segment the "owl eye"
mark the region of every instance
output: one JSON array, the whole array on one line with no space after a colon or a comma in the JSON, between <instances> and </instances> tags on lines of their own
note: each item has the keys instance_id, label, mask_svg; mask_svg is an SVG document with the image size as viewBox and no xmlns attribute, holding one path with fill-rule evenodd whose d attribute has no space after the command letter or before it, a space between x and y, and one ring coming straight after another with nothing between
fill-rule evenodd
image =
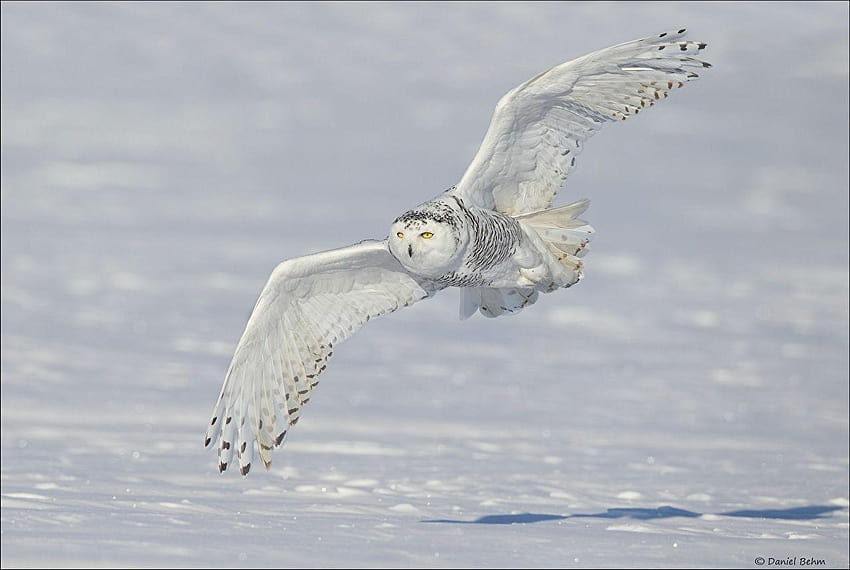
<instances>
[{"instance_id":1,"label":"owl eye","mask_svg":"<svg viewBox=\"0 0 850 570\"><path fill-rule=\"evenodd\" d=\"M404 236L403 232L397 232L397 234L396 234L398 238L403 238Z\"/></svg>"},{"instance_id":2,"label":"owl eye","mask_svg":"<svg viewBox=\"0 0 850 570\"><path fill-rule=\"evenodd\" d=\"M433 237L433 233L429 232L424 232L420 234L420 238L421 237L425 239L430 239Z\"/></svg>"}]
</instances>

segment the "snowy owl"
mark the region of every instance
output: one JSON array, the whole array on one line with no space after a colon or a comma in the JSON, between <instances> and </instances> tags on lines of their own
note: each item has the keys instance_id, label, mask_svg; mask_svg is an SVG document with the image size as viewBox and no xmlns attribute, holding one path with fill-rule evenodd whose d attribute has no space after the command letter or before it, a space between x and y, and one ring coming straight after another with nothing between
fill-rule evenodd
<instances>
[{"instance_id":1,"label":"snowy owl","mask_svg":"<svg viewBox=\"0 0 850 570\"><path fill-rule=\"evenodd\" d=\"M335 345L350 336L370 319L430 297L449 286L461 288L461 318L469 317L477 310L489 318L514 313L534 303L540 294L575 285L582 277L582 258L594 229L579 217L590 205L587 199L551 209L552 200L574 167L584 142L608 122L624 120L667 97L669 92L698 77L696 70L711 66L695 57L707 44L684 40L685 28L599 50L536 75L507 93L498 103L480 149L458 183L431 200L402 214L391 224L387 239L363 241L351 246L284 261L275 268L260 295L237 346L205 436L205 446L217 443L219 470L223 472L237 455L241 474L249 473L256 450L266 468L270 467L272 450L280 446L315 388Z\"/></svg>"}]
</instances>

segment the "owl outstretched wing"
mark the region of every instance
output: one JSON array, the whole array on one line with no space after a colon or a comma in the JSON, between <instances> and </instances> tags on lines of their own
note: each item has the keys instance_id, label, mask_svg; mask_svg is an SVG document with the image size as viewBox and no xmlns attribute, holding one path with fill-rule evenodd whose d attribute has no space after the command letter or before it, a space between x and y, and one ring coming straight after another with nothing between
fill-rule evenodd
<instances>
[{"instance_id":1,"label":"owl outstretched wing","mask_svg":"<svg viewBox=\"0 0 850 570\"><path fill-rule=\"evenodd\" d=\"M205 437L205 446L218 442L219 467L222 472L231 463L235 451L243 475L247 474L253 461L255 441L263 464L269 468L271 451L282 444L289 427L297 422L300 408L306 403L336 344L351 335L371 318L388 313L434 294L437 290L408 273L389 252L384 241L368 240L352 246L292 259L281 263L272 273L257 302L235 351Z\"/></svg>"},{"instance_id":2,"label":"owl outstretched wing","mask_svg":"<svg viewBox=\"0 0 850 570\"><path fill-rule=\"evenodd\" d=\"M681 29L606 48L557 66L529 80L507 93L498 103L481 146L453 193L470 204L516 215L548 208L573 167L584 142L608 122L624 120L651 106L671 91L698 77L695 71L711 65L693 57L705 47L706 43L683 40L687 30Z\"/></svg>"}]
</instances>

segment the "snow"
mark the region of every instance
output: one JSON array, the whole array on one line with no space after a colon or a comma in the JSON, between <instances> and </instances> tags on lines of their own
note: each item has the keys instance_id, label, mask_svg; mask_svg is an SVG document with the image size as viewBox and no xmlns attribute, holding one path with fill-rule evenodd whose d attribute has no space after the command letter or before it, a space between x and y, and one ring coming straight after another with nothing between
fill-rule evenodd
<instances>
[{"instance_id":1,"label":"snow","mask_svg":"<svg viewBox=\"0 0 850 570\"><path fill-rule=\"evenodd\" d=\"M848 8L846 3L708 4L87 4L2 4L2 567L205 566L234 567L753 567L756 558L825 560L821 567L848 567L848 551ZM547 67L595 49L678 26L687 24L715 67L647 115L608 128L590 142L558 203L591 197L588 218L598 230L582 284L550 295L514 318L457 320L457 294L450 292L373 322L336 351L321 384L269 471L218 475L214 452L202 448L203 433L235 343L268 273L282 259L384 235L395 216L456 182L474 152L500 95Z\"/></svg>"}]
</instances>

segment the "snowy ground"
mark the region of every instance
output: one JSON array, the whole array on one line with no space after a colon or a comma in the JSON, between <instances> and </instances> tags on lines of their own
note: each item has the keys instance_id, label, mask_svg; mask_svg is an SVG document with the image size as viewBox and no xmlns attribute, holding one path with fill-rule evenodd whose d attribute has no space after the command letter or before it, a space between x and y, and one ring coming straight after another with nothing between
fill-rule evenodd
<instances>
[{"instance_id":1,"label":"snowy ground","mask_svg":"<svg viewBox=\"0 0 850 570\"><path fill-rule=\"evenodd\" d=\"M2 4L2 566L521 567L755 567L756 557L837 568L848 566L848 4L189 4ZM548 296L515 318L457 320L455 292L376 321L339 349L300 422L269 472L219 475L201 439L231 353L260 289L278 260L384 235L395 216L456 182L477 147L498 96L541 70L584 52L683 25L708 46L712 70L647 115L607 129L590 142L558 203L589 196L597 235L581 285Z\"/></svg>"}]
</instances>

